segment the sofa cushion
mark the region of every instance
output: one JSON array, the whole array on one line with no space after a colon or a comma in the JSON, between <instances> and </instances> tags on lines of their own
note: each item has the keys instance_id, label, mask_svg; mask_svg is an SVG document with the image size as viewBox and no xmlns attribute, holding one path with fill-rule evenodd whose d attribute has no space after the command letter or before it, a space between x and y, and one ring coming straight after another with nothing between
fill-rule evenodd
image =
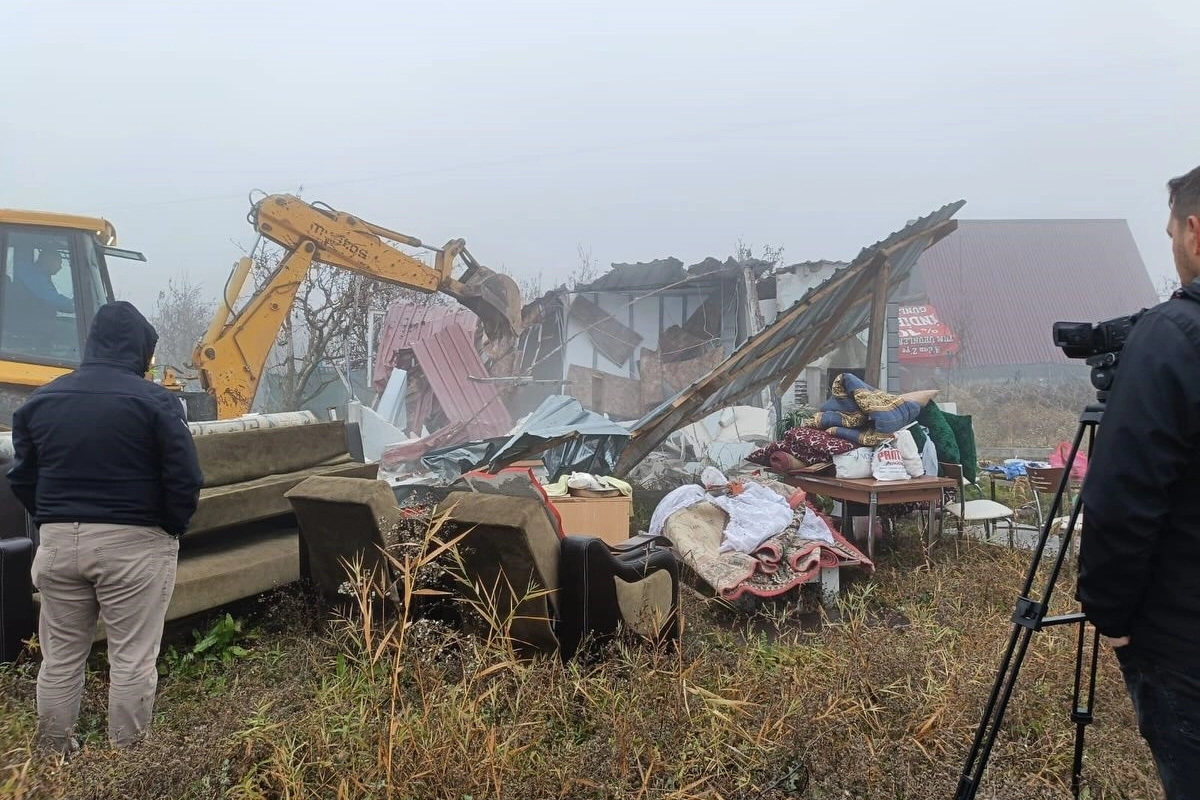
<instances>
[{"instance_id":1,"label":"sofa cushion","mask_svg":"<svg viewBox=\"0 0 1200 800\"><path fill-rule=\"evenodd\" d=\"M344 421L304 425L255 429L195 436L194 440L206 487L224 486L258 479L264 476L294 473L307 469L350 461Z\"/></svg>"}]
</instances>

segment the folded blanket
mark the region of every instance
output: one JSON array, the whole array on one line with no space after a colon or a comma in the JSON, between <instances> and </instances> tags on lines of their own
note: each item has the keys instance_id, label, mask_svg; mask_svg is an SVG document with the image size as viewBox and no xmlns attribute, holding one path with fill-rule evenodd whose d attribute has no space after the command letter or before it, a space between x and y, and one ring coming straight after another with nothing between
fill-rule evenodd
<instances>
[{"instance_id":1,"label":"folded blanket","mask_svg":"<svg viewBox=\"0 0 1200 800\"><path fill-rule=\"evenodd\" d=\"M788 430L782 439L755 450L746 456L746 460L764 466L771 466L770 458L774 453L781 452L788 454L806 465L812 465L831 462L833 456L847 452L854 448L853 444L826 431L801 426Z\"/></svg>"},{"instance_id":2,"label":"folded blanket","mask_svg":"<svg viewBox=\"0 0 1200 800\"><path fill-rule=\"evenodd\" d=\"M712 503L698 503L674 512L665 522L662 533L671 539L684 562L722 598L732 602L744 596L767 597L778 596L816 577L821 569L846 566L861 566L873 572L874 564L835 530L824 515L810 505L796 510L805 509L805 514L797 513L784 531L765 540L750 554L739 552L719 552L727 516ZM806 525L803 533L823 538L804 538L801 529L808 513L824 525L820 533L810 533L813 529Z\"/></svg>"},{"instance_id":3,"label":"folded blanket","mask_svg":"<svg viewBox=\"0 0 1200 800\"><path fill-rule=\"evenodd\" d=\"M918 400L899 395L893 395L871 386L852 373L841 373L835 379L830 390L833 397L831 410L846 413L848 404L868 417L879 434L892 434L915 421L920 413L922 405Z\"/></svg>"}]
</instances>

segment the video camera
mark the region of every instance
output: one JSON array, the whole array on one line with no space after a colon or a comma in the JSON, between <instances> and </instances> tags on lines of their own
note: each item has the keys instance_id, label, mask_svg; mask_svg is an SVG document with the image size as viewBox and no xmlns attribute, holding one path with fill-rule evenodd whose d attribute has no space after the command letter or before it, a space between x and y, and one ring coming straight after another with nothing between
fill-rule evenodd
<instances>
[{"instance_id":1,"label":"video camera","mask_svg":"<svg viewBox=\"0 0 1200 800\"><path fill-rule=\"evenodd\" d=\"M1129 333L1139 314L1116 318L1095 324L1083 322L1054 322L1053 327L1054 344L1060 348L1068 358L1086 359L1096 355L1119 352L1124 345Z\"/></svg>"},{"instance_id":2,"label":"video camera","mask_svg":"<svg viewBox=\"0 0 1200 800\"><path fill-rule=\"evenodd\" d=\"M1108 320L1099 323L1075 322L1054 322L1053 327L1053 343L1061 349L1068 358L1085 359L1087 364L1092 367L1091 380L1102 403L1112 385L1120 353L1133 326L1141 315L1141 311L1134 314Z\"/></svg>"}]
</instances>

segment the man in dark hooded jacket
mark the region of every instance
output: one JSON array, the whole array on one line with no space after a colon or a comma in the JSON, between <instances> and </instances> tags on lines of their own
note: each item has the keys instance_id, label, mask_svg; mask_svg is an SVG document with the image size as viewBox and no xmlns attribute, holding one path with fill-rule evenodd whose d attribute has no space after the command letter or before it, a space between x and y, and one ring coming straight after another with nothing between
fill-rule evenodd
<instances>
[{"instance_id":1,"label":"man in dark hooded jacket","mask_svg":"<svg viewBox=\"0 0 1200 800\"><path fill-rule=\"evenodd\" d=\"M41 595L39 638L43 658L37 681L38 736L42 744L67 754L78 748L73 732L79 711L86 662L99 618L106 628L110 669L109 739L120 748L142 739L148 731L157 687L156 664L166 611L174 586L179 541L197 507L202 478L196 452L181 404L169 391L145 378L158 339L156 331L132 304L122 301L101 306L93 321L80 368L34 391L13 416L14 464L8 474L12 489L39 526L40 542L32 568L32 579Z\"/></svg>"},{"instance_id":2,"label":"man in dark hooded jacket","mask_svg":"<svg viewBox=\"0 0 1200 800\"><path fill-rule=\"evenodd\" d=\"M1168 799L1200 798L1200 488L1196 482L1200 476L1200 167L1168 183L1170 212L1167 226L1181 287L1168 300L1145 312L1129 332L1097 434L1082 492L1084 524L1081 537L1078 595L1088 619L1116 652L1142 733L1150 746Z\"/></svg>"}]
</instances>

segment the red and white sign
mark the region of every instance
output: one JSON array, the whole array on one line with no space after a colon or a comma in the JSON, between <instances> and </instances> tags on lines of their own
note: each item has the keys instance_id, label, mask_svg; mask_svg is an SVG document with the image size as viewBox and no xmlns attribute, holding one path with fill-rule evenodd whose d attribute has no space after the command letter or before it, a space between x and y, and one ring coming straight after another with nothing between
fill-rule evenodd
<instances>
[{"instance_id":1,"label":"red and white sign","mask_svg":"<svg viewBox=\"0 0 1200 800\"><path fill-rule=\"evenodd\" d=\"M940 320L932 304L922 305L902 305L898 307L899 359L904 362L926 362L934 366L936 362L947 363L958 350L958 342L950 328Z\"/></svg>"}]
</instances>

